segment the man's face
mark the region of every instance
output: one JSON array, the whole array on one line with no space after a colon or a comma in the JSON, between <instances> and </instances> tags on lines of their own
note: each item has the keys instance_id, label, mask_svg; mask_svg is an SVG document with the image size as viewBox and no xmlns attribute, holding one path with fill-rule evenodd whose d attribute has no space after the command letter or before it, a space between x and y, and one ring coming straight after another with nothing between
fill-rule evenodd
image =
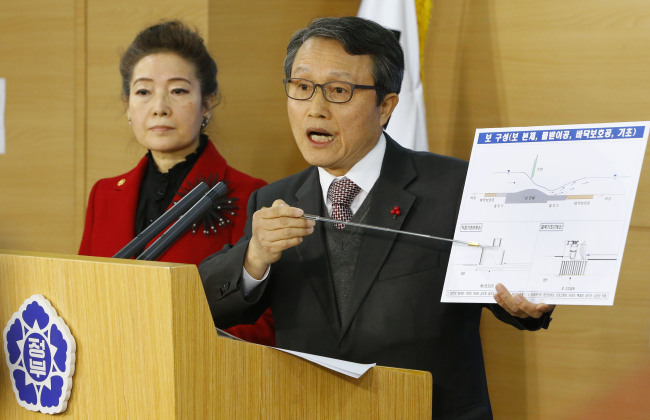
<instances>
[{"instance_id":1,"label":"man's face","mask_svg":"<svg viewBox=\"0 0 650 420\"><path fill-rule=\"evenodd\" d=\"M318 88L310 100L300 101L289 98L287 103L289 119L296 142L304 158L309 164L322 167L334 176L341 176L345 174L375 146L382 132L382 128L397 103L397 94L389 94L378 107L375 90L356 89L352 98L348 103L330 103L323 97L321 89ZM341 81L363 85L375 85L372 74L372 58L368 55L349 55L338 41L324 38L310 38L298 50L291 71L291 77L306 79L318 84L334 81Z\"/></svg>"}]
</instances>

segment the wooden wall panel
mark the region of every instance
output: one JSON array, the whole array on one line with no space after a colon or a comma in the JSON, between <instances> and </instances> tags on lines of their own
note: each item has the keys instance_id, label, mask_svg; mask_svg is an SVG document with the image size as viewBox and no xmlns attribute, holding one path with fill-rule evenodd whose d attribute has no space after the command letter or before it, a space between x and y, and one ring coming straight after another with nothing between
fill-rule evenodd
<instances>
[{"instance_id":1,"label":"wooden wall panel","mask_svg":"<svg viewBox=\"0 0 650 420\"><path fill-rule=\"evenodd\" d=\"M76 189L76 172L75 107L76 103L75 66L76 41L75 0L59 1L56 6L44 7L43 1L28 0L17 2L3 1L0 14L0 77L6 78L6 154L0 156L0 247L5 248L73 252L75 248L76 222L80 218L78 202L83 199Z\"/></svg>"}]
</instances>

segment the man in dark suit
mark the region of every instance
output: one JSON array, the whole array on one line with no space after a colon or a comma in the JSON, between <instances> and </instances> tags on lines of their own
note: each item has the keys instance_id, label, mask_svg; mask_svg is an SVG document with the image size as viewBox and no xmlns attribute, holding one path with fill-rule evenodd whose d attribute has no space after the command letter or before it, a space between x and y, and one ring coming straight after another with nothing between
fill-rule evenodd
<instances>
[{"instance_id":1,"label":"man in dark suit","mask_svg":"<svg viewBox=\"0 0 650 420\"><path fill-rule=\"evenodd\" d=\"M318 19L294 35L289 44L285 64L285 86L288 99L288 113L295 140L310 168L255 191L249 200L249 218L243 239L206 259L199 268L216 326L226 327L242 322L253 322L269 305L273 309L278 347L353 361L431 371L433 378L433 418L492 418L479 335L480 314L484 305L501 320L521 329L547 328L551 306L531 303L519 295L513 296L499 284L495 298L498 304L485 305L440 302L451 247L446 242L332 224L317 224L301 216L313 214L364 223L449 238L453 236L467 168L466 161L404 149L382 131L398 101L404 65L401 47L390 31L370 21L355 17Z\"/></svg>"}]
</instances>

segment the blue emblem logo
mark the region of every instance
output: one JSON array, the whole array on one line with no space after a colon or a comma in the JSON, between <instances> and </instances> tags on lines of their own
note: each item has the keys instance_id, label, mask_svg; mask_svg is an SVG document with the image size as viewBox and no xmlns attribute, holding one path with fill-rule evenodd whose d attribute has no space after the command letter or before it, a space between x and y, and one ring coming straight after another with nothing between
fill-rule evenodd
<instances>
[{"instance_id":1,"label":"blue emblem logo","mask_svg":"<svg viewBox=\"0 0 650 420\"><path fill-rule=\"evenodd\" d=\"M34 295L26 300L9 321L4 330L3 336L6 359L15 395L19 404L26 409L51 414L61 413L66 410L72 387L72 378L75 369L76 343L68 327L47 299L40 295Z\"/></svg>"}]
</instances>

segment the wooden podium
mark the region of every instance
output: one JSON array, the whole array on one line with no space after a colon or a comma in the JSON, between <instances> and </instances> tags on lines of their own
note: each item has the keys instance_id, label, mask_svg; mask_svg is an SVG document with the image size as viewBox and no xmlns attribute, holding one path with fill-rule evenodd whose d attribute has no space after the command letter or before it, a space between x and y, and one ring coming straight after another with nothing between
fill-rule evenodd
<instances>
[{"instance_id":1,"label":"wooden podium","mask_svg":"<svg viewBox=\"0 0 650 420\"><path fill-rule=\"evenodd\" d=\"M381 367L373 368L359 379L354 379L269 347L217 337L196 267L192 265L8 251L0 251L0 332L27 298L39 293L47 298L69 327L76 341L76 364L71 397L66 411L56 417L86 419L426 419L431 417L432 381L428 372ZM52 418L45 414L29 411L18 405L11 384L3 345L0 379L0 419Z\"/></svg>"}]
</instances>

